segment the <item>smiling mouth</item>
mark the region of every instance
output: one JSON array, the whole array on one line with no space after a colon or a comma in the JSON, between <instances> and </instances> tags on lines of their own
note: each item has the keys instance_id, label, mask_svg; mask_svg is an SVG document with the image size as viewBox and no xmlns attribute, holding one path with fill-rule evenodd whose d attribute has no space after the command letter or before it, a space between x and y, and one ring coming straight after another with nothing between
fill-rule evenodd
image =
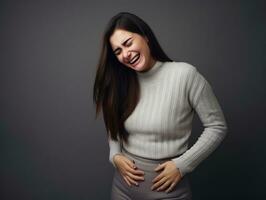
<instances>
[{"instance_id":1,"label":"smiling mouth","mask_svg":"<svg viewBox=\"0 0 266 200\"><path fill-rule=\"evenodd\" d=\"M139 59L140 58L140 54L137 54L137 55L133 57L131 61L128 63L132 64L136 63Z\"/></svg>"}]
</instances>

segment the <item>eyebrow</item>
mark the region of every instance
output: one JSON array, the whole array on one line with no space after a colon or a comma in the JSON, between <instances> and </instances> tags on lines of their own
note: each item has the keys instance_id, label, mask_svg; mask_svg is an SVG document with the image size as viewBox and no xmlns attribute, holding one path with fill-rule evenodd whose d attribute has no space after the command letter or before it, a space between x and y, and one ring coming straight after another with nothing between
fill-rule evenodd
<instances>
[{"instance_id":1,"label":"eyebrow","mask_svg":"<svg viewBox=\"0 0 266 200\"><path fill-rule=\"evenodd\" d=\"M129 37L129 38L125 40L122 44L123 45L124 45L128 42L127 41L131 39L133 37ZM120 47L117 47L113 52L115 53L118 49Z\"/></svg>"}]
</instances>

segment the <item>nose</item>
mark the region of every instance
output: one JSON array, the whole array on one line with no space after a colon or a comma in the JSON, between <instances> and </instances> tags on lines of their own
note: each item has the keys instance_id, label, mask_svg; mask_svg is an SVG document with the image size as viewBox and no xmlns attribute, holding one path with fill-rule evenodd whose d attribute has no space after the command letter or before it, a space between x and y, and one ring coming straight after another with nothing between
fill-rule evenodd
<instances>
[{"instance_id":1,"label":"nose","mask_svg":"<svg viewBox=\"0 0 266 200\"><path fill-rule=\"evenodd\" d=\"M130 60L131 54L129 51L125 50L124 52L123 50L123 59L127 62Z\"/></svg>"}]
</instances>

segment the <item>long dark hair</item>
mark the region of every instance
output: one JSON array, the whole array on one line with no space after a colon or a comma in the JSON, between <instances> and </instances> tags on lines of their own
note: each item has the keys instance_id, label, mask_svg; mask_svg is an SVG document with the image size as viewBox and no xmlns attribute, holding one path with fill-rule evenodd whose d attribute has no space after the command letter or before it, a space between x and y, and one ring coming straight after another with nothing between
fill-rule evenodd
<instances>
[{"instance_id":1,"label":"long dark hair","mask_svg":"<svg viewBox=\"0 0 266 200\"><path fill-rule=\"evenodd\" d=\"M138 103L140 94L140 90L136 72L132 69L119 62L113 52L109 39L116 29L121 29L135 33L148 38L148 44L152 57L156 60L163 62L172 61L164 52L151 29L142 19L135 15L127 12L121 12L112 17L107 25L102 38L102 43L100 57L98 63L95 81L94 83L93 100L96 105L96 119L101 109L103 112L103 116L107 133L110 138L117 141L118 137L127 143L129 134L124 127L124 122L133 111Z\"/></svg>"}]
</instances>

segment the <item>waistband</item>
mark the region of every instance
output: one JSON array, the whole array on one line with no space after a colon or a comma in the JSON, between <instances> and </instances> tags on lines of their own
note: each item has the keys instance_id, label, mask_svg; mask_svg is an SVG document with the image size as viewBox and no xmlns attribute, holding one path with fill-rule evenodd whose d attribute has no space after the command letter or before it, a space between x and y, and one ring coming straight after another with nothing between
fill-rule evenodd
<instances>
[{"instance_id":1,"label":"waistband","mask_svg":"<svg viewBox=\"0 0 266 200\"><path fill-rule=\"evenodd\" d=\"M157 159L145 158L131 153L126 150L127 149L122 148L122 153L126 155L131 158L131 159L135 161L135 160L139 161L143 163L154 165L154 164L158 164L163 162L168 161L174 158L176 158L182 155L182 154L177 155L172 157L162 158Z\"/></svg>"}]
</instances>

